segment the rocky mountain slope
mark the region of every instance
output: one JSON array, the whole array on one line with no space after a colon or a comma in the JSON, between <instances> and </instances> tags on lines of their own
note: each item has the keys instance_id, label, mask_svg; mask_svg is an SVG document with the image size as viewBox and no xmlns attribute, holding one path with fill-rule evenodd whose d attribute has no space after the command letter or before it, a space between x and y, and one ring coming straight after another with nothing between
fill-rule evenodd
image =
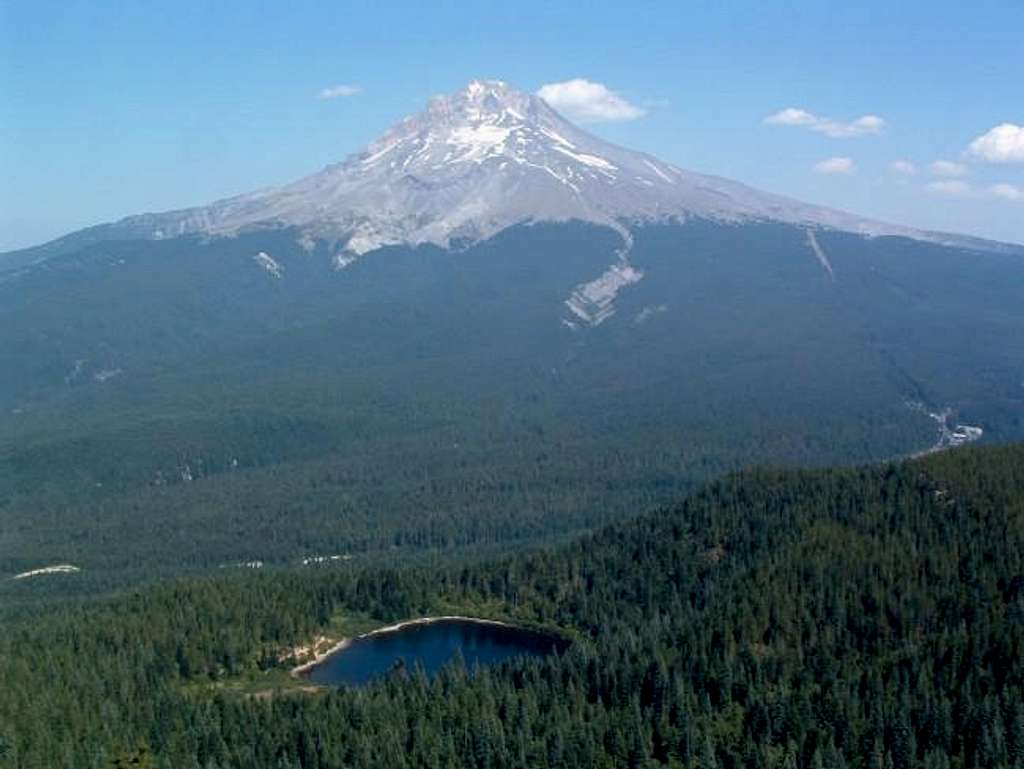
<instances>
[{"instance_id":1,"label":"rocky mountain slope","mask_svg":"<svg viewBox=\"0 0 1024 769\"><path fill-rule=\"evenodd\" d=\"M365 253L387 245L429 243L445 247L481 241L510 226L525 222L577 220L614 227L628 240L627 227L644 222L684 221L695 217L733 223L771 221L850 232L870 237L899 236L960 247L1003 250L1011 247L967 237L925 231L889 224L763 192L727 179L690 172L646 154L612 145L572 124L538 97L515 89L500 81L473 81L456 93L434 97L423 111L400 122L363 151L289 185L241 195L196 208L136 216L71 235L71 244L114 238L165 239L187 235L230 236L256 229L296 227L307 250L318 240L329 241L335 265L343 268Z\"/></svg>"}]
</instances>

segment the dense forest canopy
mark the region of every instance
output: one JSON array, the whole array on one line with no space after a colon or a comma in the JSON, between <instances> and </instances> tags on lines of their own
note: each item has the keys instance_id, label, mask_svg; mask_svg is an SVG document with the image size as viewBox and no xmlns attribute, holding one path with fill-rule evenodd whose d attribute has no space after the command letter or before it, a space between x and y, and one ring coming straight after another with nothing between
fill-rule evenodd
<instances>
[{"instance_id":1,"label":"dense forest canopy","mask_svg":"<svg viewBox=\"0 0 1024 769\"><path fill-rule=\"evenodd\" d=\"M869 238L823 230L814 241L828 253L835 280L817 263L804 228L774 223L729 224L694 218L683 224L636 226L630 263L647 277L623 290L608 321L590 328L567 328L565 298L614 262L623 237L612 229L573 223L516 226L465 249L387 247L340 271L332 268L327 243L307 254L293 230L258 231L231 238L93 242L23 273L0 275L0 577L64 561L82 568L70 589L83 594L254 561L288 567L309 556L343 554L374 562L391 554L484 553L571 536L670 502L720 474L761 462L808 466L876 461L930 449L940 435L932 411L983 429L986 441L1021 440L1024 346L1020 259L1006 254L978 253L900 238ZM286 271L279 280L252 260L260 251L271 251ZM14 602L27 591L12 593L0 579L0 602Z\"/></svg>"},{"instance_id":2,"label":"dense forest canopy","mask_svg":"<svg viewBox=\"0 0 1024 769\"><path fill-rule=\"evenodd\" d=\"M611 526L570 544L459 566L374 568L352 563L304 572L232 573L168 582L95 604L20 615L0 630L0 765L20 768L130 765L180 769L352 767L639 767L853 769L1020 769L1024 762L1024 445L946 451L920 460L851 469L744 472L725 477L670 507ZM290 664L279 652L320 633L340 614L358 614L384 621L458 610L559 629L576 640L563 655L470 672L455 664L432 681L410 670L363 689L241 694L227 684Z\"/></svg>"}]
</instances>

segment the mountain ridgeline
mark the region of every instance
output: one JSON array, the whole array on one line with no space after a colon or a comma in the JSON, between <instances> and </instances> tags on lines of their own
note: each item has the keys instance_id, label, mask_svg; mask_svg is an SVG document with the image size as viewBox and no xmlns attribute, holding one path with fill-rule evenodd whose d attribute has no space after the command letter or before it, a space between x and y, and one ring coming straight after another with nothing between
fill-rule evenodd
<instances>
[{"instance_id":1,"label":"mountain ridgeline","mask_svg":"<svg viewBox=\"0 0 1024 769\"><path fill-rule=\"evenodd\" d=\"M902 456L978 435L996 441L1024 437L1024 248L881 223L775 196L611 145L570 124L541 100L496 82L475 82L398 125L366 150L293 184L182 211L135 216L0 258L0 573L14 574L54 562L83 568L68 584L92 585L244 562L293 563L310 555L494 547L569 534L672 499L714 474L754 462L821 464ZM44 589L5 581L0 592ZM978 428L951 438L958 423Z\"/></svg>"}]
</instances>

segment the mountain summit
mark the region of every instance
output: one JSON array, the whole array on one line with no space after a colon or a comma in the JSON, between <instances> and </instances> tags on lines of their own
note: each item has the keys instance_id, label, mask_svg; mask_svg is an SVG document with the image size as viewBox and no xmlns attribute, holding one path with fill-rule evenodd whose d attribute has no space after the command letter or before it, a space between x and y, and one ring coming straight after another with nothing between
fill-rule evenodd
<instances>
[{"instance_id":1,"label":"mountain summit","mask_svg":"<svg viewBox=\"0 0 1024 769\"><path fill-rule=\"evenodd\" d=\"M744 466L863 462L979 440L1024 439L1024 248L905 230L774 196L610 144L572 125L541 99L498 82L480 81L430 103L361 152L293 184L182 211L133 217L0 257L0 514L14 543L52 560L20 563L10 573L24 573L79 551L90 574L114 564L133 573L178 568L183 554L202 567L259 561L284 565L321 553L370 553L407 545L429 552L527 542L594 526L637 509L661 505L702 479ZM266 537L266 550L251 550L252 532L286 532Z\"/></svg>"},{"instance_id":2,"label":"mountain summit","mask_svg":"<svg viewBox=\"0 0 1024 769\"><path fill-rule=\"evenodd\" d=\"M295 183L180 211L131 217L115 224L105 236L161 239L189 234L230 235L261 228L298 227L306 243L331 241L336 265L342 268L363 254L385 245L433 243L440 246L481 241L512 225L525 222L577 220L615 227L628 242L629 223L704 218L727 222L772 221L858 233L867 236L894 235L957 245L978 245L978 241L891 225L765 193L726 179L689 172L651 156L615 146L575 126L537 96L514 89L503 82L474 80L459 92L432 98L423 111L402 121L366 149Z\"/></svg>"}]
</instances>

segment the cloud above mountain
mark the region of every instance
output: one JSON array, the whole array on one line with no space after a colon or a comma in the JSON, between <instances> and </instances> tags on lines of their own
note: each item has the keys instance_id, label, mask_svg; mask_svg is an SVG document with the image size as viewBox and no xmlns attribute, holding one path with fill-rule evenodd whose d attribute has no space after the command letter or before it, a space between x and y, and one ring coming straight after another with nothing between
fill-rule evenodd
<instances>
[{"instance_id":1,"label":"cloud above mountain","mask_svg":"<svg viewBox=\"0 0 1024 769\"><path fill-rule=\"evenodd\" d=\"M989 190L992 195L1003 200L1016 201L1024 201L1024 187L1019 186L1006 183L1000 183L991 186Z\"/></svg>"},{"instance_id":2,"label":"cloud above mountain","mask_svg":"<svg viewBox=\"0 0 1024 769\"><path fill-rule=\"evenodd\" d=\"M1017 202L1024 201L1024 187L1004 182L990 185L986 187L975 186L963 180L945 180L931 182L924 188L929 192L949 197L962 198L998 200Z\"/></svg>"},{"instance_id":3,"label":"cloud above mountain","mask_svg":"<svg viewBox=\"0 0 1024 769\"><path fill-rule=\"evenodd\" d=\"M973 195L974 191L969 183L959 180L948 180L944 181L937 181L929 183L926 187L927 191L936 194L951 197L965 197Z\"/></svg>"},{"instance_id":4,"label":"cloud above mountain","mask_svg":"<svg viewBox=\"0 0 1024 769\"><path fill-rule=\"evenodd\" d=\"M817 173L830 175L849 174L853 172L855 168L854 161L848 157L831 157L815 164L814 169Z\"/></svg>"},{"instance_id":5,"label":"cloud above mountain","mask_svg":"<svg viewBox=\"0 0 1024 769\"><path fill-rule=\"evenodd\" d=\"M969 146L968 153L973 158L994 163L1005 163L1024 162L1024 125L1017 125L1010 123L1003 123L993 128L989 131L973 140Z\"/></svg>"},{"instance_id":6,"label":"cloud above mountain","mask_svg":"<svg viewBox=\"0 0 1024 769\"><path fill-rule=\"evenodd\" d=\"M326 100L349 97L357 95L363 90L359 85L342 84L332 86L323 88L318 92L317 97L322 100Z\"/></svg>"},{"instance_id":7,"label":"cloud above mountain","mask_svg":"<svg viewBox=\"0 0 1024 769\"><path fill-rule=\"evenodd\" d=\"M853 138L880 134L885 130L887 122L879 116L868 114L847 122L837 121L830 118L819 116L800 108L789 107L764 118L765 124L806 128L833 138Z\"/></svg>"},{"instance_id":8,"label":"cloud above mountain","mask_svg":"<svg viewBox=\"0 0 1024 769\"><path fill-rule=\"evenodd\" d=\"M946 160L937 160L929 165L931 173L937 176L954 177L958 177L966 175L968 170L966 166L960 163Z\"/></svg>"},{"instance_id":9,"label":"cloud above mountain","mask_svg":"<svg viewBox=\"0 0 1024 769\"><path fill-rule=\"evenodd\" d=\"M584 123L629 121L642 117L646 114L646 110L631 103L602 83L594 82L581 78L546 84L537 90L537 95L562 114L572 120Z\"/></svg>"},{"instance_id":10,"label":"cloud above mountain","mask_svg":"<svg viewBox=\"0 0 1024 769\"><path fill-rule=\"evenodd\" d=\"M904 177L912 176L917 173L917 167L912 161L900 159L902 160L896 160L890 163L890 170L894 173Z\"/></svg>"}]
</instances>

